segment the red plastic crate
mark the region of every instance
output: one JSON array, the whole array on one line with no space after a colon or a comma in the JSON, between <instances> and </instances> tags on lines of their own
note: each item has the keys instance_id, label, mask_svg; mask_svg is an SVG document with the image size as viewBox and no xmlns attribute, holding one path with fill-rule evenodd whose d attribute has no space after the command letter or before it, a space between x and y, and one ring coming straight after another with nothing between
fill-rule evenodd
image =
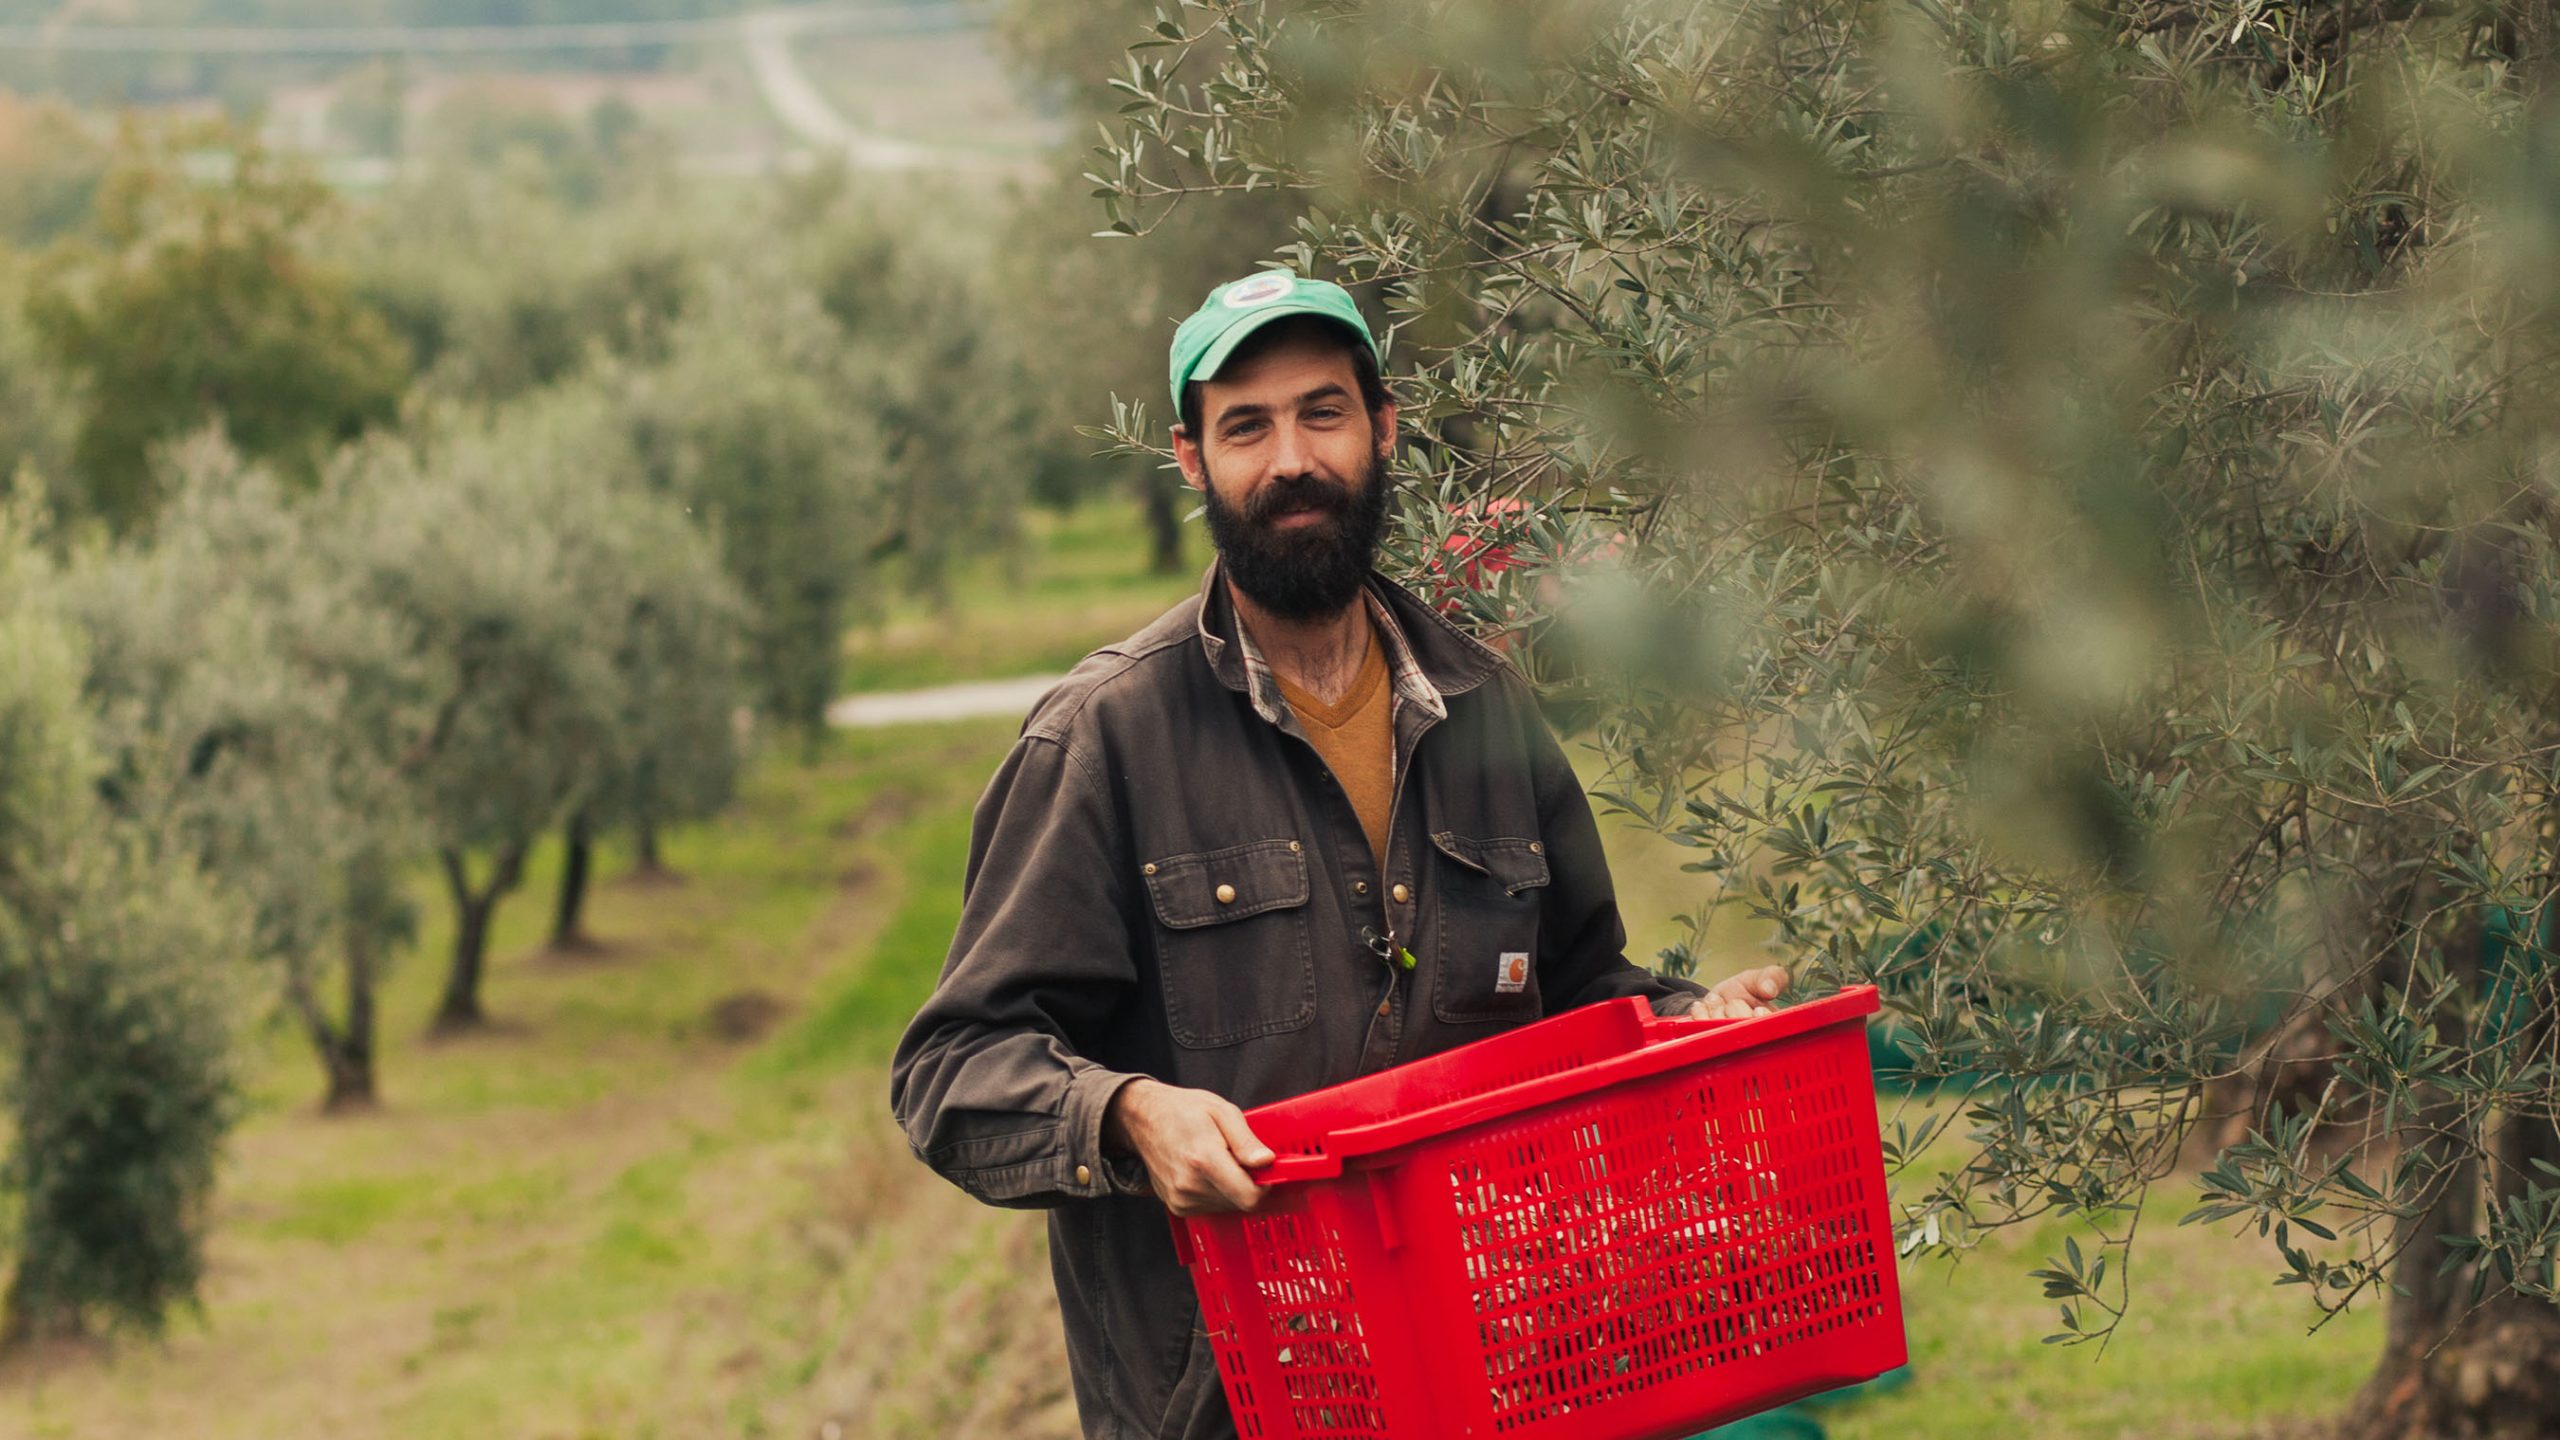
<instances>
[{"instance_id":1,"label":"red plastic crate","mask_svg":"<svg viewBox=\"0 0 2560 1440\"><path fill-rule=\"evenodd\" d=\"M1668 1440L1902 1365L1906 1350L1864 1017L1879 1008L1873 987L1862 987L1747 1021L1660 1020L1633 998L1582 1009L1419 1062L1248 1112L1254 1131L1282 1157L1258 1176L1272 1187L1258 1211L1175 1221L1240 1435L1250 1440L1405 1440L1498 1436L1516 1440Z\"/></svg>"}]
</instances>

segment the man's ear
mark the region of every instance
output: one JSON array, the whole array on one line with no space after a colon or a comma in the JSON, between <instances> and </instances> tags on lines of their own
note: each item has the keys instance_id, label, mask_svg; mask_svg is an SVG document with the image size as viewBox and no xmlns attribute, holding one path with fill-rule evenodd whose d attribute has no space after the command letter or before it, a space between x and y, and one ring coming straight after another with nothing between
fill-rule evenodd
<instances>
[{"instance_id":1,"label":"man's ear","mask_svg":"<svg viewBox=\"0 0 2560 1440\"><path fill-rule=\"evenodd\" d=\"M1398 434L1398 405L1392 399L1379 407L1374 428L1377 439L1379 457L1383 460L1392 458Z\"/></svg>"},{"instance_id":2,"label":"man's ear","mask_svg":"<svg viewBox=\"0 0 2560 1440\"><path fill-rule=\"evenodd\" d=\"M1177 463L1190 487L1196 490L1205 490L1205 474L1200 449L1183 425L1177 424L1170 429Z\"/></svg>"}]
</instances>

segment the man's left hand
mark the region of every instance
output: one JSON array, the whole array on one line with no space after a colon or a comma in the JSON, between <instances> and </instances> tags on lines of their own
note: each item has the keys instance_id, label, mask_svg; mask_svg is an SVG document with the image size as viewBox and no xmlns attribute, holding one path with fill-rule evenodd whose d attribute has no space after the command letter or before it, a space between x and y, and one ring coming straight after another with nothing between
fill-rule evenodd
<instances>
[{"instance_id":1,"label":"man's left hand","mask_svg":"<svg viewBox=\"0 0 2560 1440\"><path fill-rule=\"evenodd\" d=\"M1779 966L1767 966L1741 972L1717 984L1706 995L1695 998L1684 1017L1696 1019L1736 1019L1769 1013L1769 1003L1782 995L1790 983L1789 971Z\"/></svg>"}]
</instances>

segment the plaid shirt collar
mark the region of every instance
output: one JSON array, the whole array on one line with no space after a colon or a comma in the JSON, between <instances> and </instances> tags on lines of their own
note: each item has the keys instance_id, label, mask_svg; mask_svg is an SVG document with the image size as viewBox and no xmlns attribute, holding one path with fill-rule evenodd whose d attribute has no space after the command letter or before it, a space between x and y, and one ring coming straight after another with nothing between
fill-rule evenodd
<instances>
[{"instance_id":1,"label":"plaid shirt collar","mask_svg":"<svg viewBox=\"0 0 2560 1440\"><path fill-rule=\"evenodd\" d=\"M1408 640L1372 580L1361 592L1387 660L1391 688L1397 704L1412 704L1436 722L1448 718L1445 698L1420 667ZM1291 734L1298 731L1295 716L1280 688L1277 677L1233 607L1232 597L1224 595L1223 573L1213 576L1226 612L1234 620L1235 646L1245 674L1245 693L1257 713L1267 722ZM1211 606L1202 606L1198 627L1201 641L1214 667L1226 643L1210 627Z\"/></svg>"}]
</instances>

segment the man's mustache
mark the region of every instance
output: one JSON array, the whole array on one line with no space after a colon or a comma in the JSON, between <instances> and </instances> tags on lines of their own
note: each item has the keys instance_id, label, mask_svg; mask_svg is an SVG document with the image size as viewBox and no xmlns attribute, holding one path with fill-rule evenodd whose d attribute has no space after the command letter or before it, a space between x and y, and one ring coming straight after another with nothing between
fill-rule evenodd
<instances>
[{"instance_id":1,"label":"man's mustache","mask_svg":"<svg viewBox=\"0 0 2560 1440\"><path fill-rule=\"evenodd\" d=\"M1318 510L1340 515L1351 509L1353 498L1349 487L1308 474L1273 478L1252 497L1245 508L1245 518L1258 525L1293 511Z\"/></svg>"}]
</instances>

